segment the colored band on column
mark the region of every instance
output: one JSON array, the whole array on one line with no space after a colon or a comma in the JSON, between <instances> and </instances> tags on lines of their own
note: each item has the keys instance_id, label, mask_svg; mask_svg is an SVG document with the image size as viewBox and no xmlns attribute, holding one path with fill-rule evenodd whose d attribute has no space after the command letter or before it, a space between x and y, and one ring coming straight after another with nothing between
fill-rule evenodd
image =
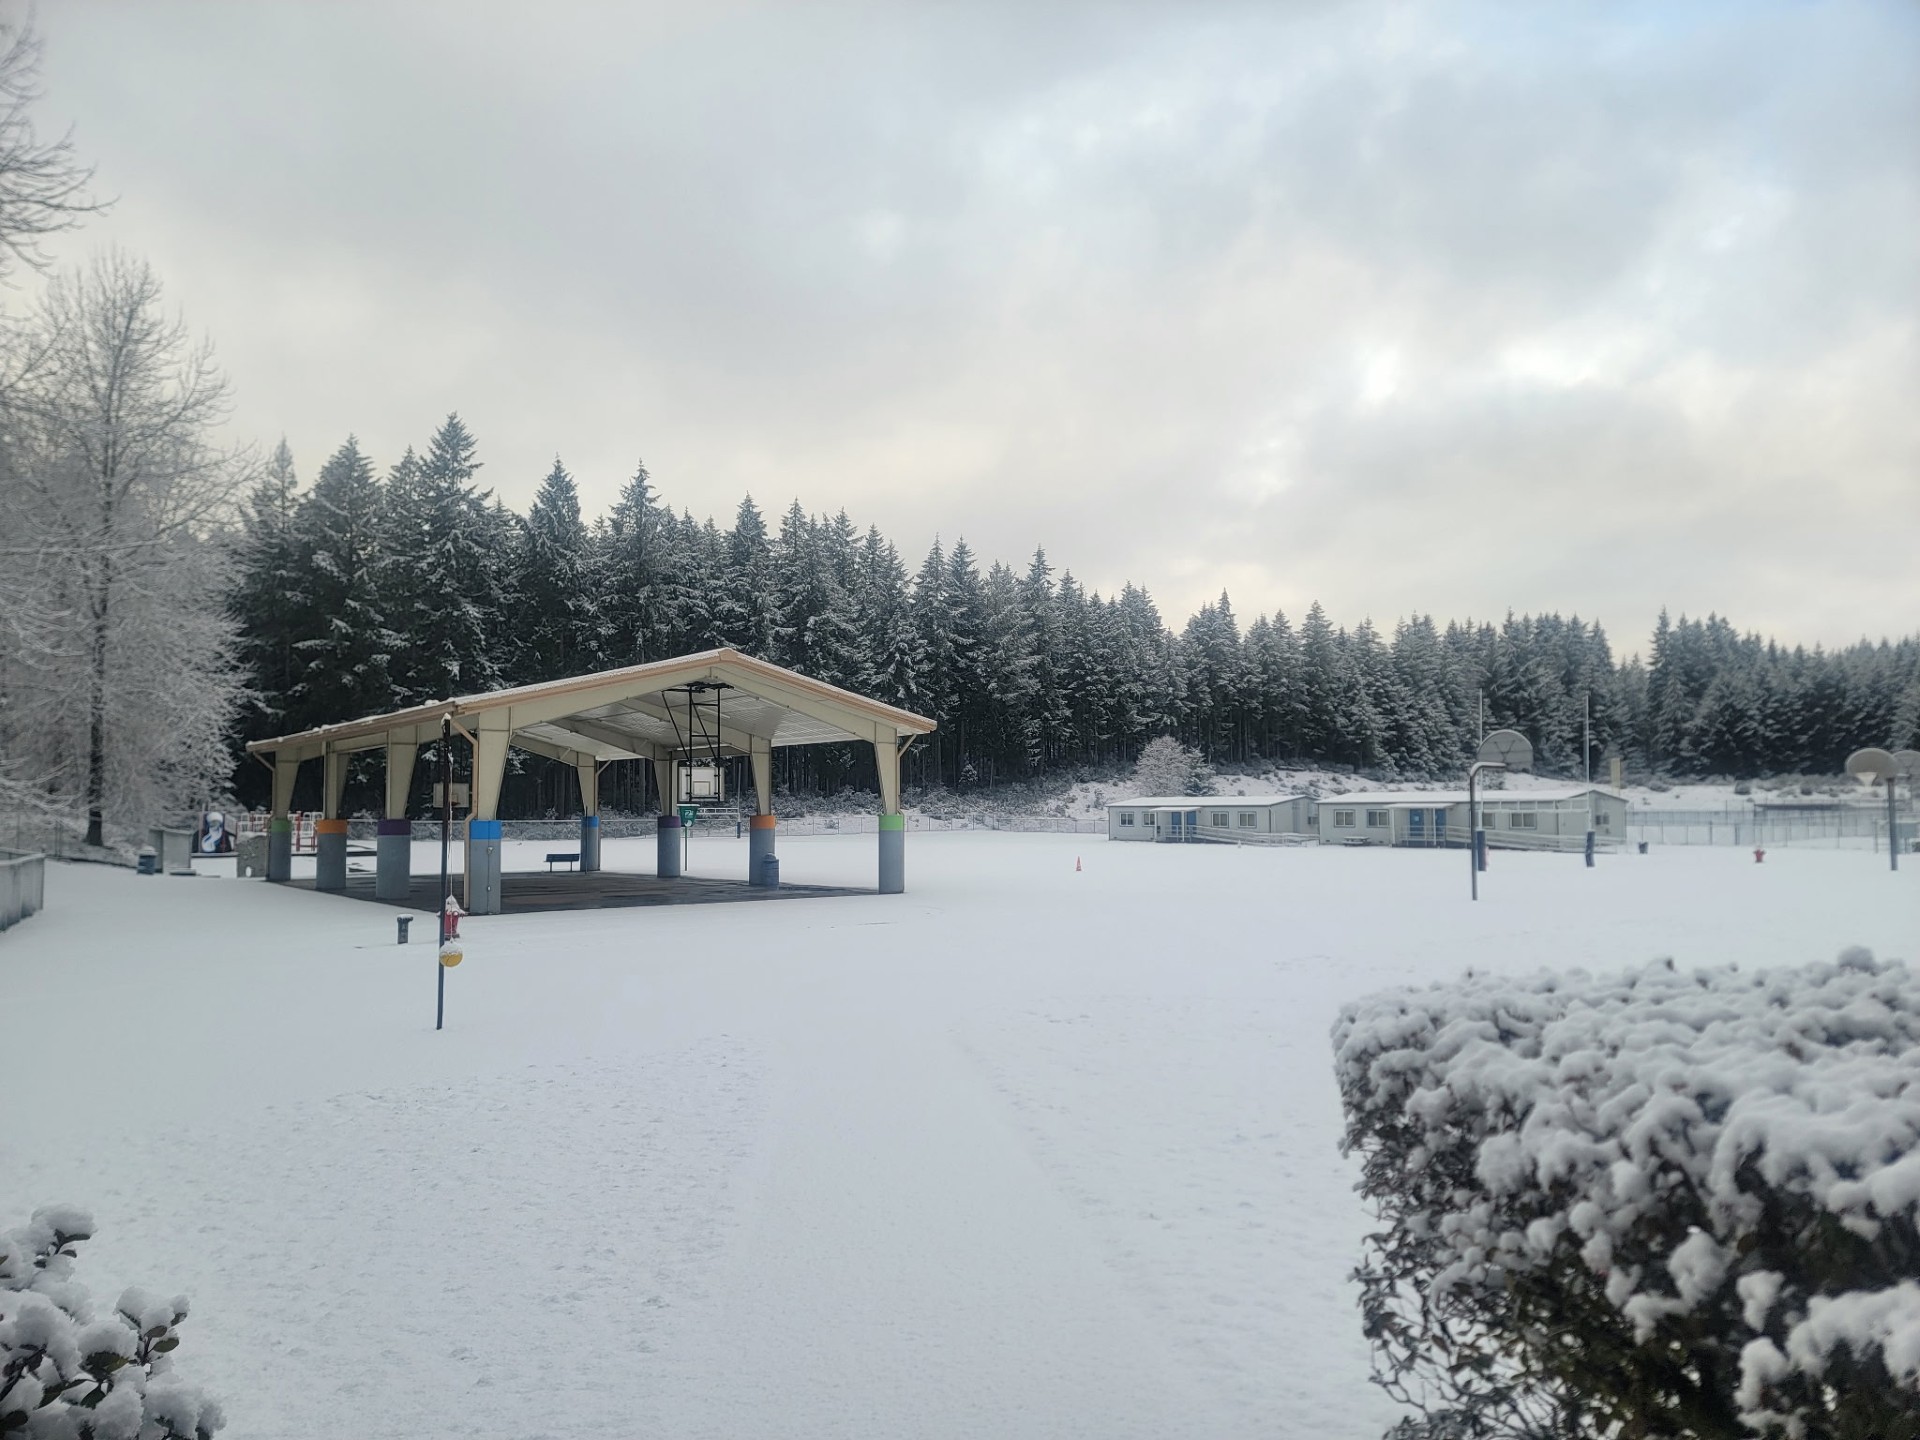
<instances>
[{"instance_id":1,"label":"colored band on column","mask_svg":"<svg viewBox=\"0 0 1920 1440\"><path fill-rule=\"evenodd\" d=\"M905 831L905 818L903 814L896 813L879 815L879 830L884 831Z\"/></svg>"},{"instance_id":2,"label":"colored band on column","mask_svg":"<svg viewBox=\"0 0 1920 1440\"><path fill-rule=\"evenodd\" d=\"M401 818L399 819L382 819L378 821L377 834L382 837L393 836L411 836L412 821Z\"/></svg>"},{"instance_id":3,"label":"colored band on column","mask_svg":"<svg viewBox=\"0 0 1920 1440\"><path fill-rule=\"evenodd\" d=\"M490 820L475 819L468 822L468 839L475 841L499 841L502 837L502 822L496 819Z\"/></svg>"},{"instance_id":4,"label":"colored band on column","mask_svg":"<svg viewBox=\"0 0 1920 1440\"><path fill-rule=\"evenodd\" d=\"M772 830L776 828L776 817L771 814L761 815L757 814L749 817L749 828L756 830Z\"/></svg>"},{"instance_id":5,"label":"colored band on column","mask_svg":"<svg viewBox=\"0 0 1920 1440\"><path fill-rule=\"evenodd\" d=\"M338 835L345 836L348 832L348 822L344 819L320 819L315 822L315 835Z\"/></svg>"},{"instance_id":6,"label":"colored band on column","mask_svg":"<svg viewBox=\"0 0 1920 1440\"><path fill-rule=\"evenodd\" d=\"M589 815L581 817L581 823L583 827L590 828L597 828L600 824L600 818L596 815Z\"/></svg>"},{"instance_id":7,"label":"colored band on column","mask_svg":"<svg viewBox=\"0 0 1920 1440\"><path fill-rule=\"evenodd\" d=\"M276 834L291 834L293 829L293 823L290 816L276 816L269 820L269 832Z\"/></svg>"},{"instance_id":8,"label":"colored band on column","mask_svg":"<svg viewBox=\"0 0 1920 1440\"><path fill-rule=\"evenodd\" d=\"M663 829L681 828L681 821L677 815L669 814L662 814L658 819L657 824L658 828Z\"/></svg>"}]
</instances>

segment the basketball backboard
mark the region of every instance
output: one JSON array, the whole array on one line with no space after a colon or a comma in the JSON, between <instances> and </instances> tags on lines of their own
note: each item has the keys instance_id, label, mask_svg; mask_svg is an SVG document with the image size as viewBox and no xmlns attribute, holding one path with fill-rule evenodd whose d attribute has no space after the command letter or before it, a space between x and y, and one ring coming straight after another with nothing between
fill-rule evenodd
<instances>
[{"instance_id":1,"label":"basketball backboard","mask_svg":"<svg viewBox=\"0 0 1920 1440\"><path fill-rule=\"evenodd\" d=\"M1481 763L1498 764L1511 771L1531 771L1533 756L1532 746L1525 736L1511 729L1500 729L1489 733L1481 743L1476 759Z\"/></svg>"},{"instance_id":2,"label":"basketball backboard","mask_svg":"<svg viewBox=\"0 0 1920 1440\"><path fill-rule=\"evenodd\" d=\"M1855 751L1846 759L1846 772L1864 785L1871 785L1890 780L1898 774L1898 767L1895 757L1886 750L1875 747L1869 747Z\"/></svg>"}]
</instances>

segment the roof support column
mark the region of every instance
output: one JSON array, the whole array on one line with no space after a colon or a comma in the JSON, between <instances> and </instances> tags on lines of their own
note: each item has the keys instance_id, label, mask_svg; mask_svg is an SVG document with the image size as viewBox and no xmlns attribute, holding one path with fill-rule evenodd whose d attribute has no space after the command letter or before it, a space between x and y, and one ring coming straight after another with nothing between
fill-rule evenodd
<instances>
[{"instance_id":1,"label":"roof support column","mask_svg":"<svg viewBox=\"0 0 1920 1440\"><path fill-rule=\"evenodd\" d=\"M748 885L758 887L777 883L777 865L771 867L765 862L776 857L776 823L772 802L772 747L769 739L755 736L750 738L749 759L752 782L754 786L756 813L749 819L747 877Z\"/></svg>"},{"instance_id":2,"label":"roof support column","mask_svg":"<svg viewBox=\"0 0 1920 1440\"><path fill-rule=\"evenodd\" d=\"M386 901L404 901L409 897L411 886L411 825L406 816L419 747L417 740L389 738L386 747L385 799L376 842L376 898Z\"/></svg>"},{"instance_id":3,"label":"roof support column","mask_svg":"<svg viewBox=\"0 0 1920 1440\"><path fill-rule=\"evenodd\" d=\"M904 816L900 811L900 747L896 737L889 735L873 741L881 798L878 841L879 851L878 889L881 894L904 893Z\"/></svg>"},{"instance_id":4,"label":"roof support column","mask_svg":"<svg viewBox=\"0 0 1920 1440\"><path fill-rule=\"evenodd\" d=\"M466 851L466 910L475 915L501 913L501 826L497 814L511 732L507 714L492 711L477 717L478 725L474 733L471 810Z\"/></svg>"},{"instance_id":5,"label":"roof support column","mask_svg":"<svg viewBox=\"0 0 1920 1440\"><path fill-rule=\"evenodd\" d=\"M316 822L316 890L344 891L346 884L347 821L340 817L349 755L329 750L323 753L323 817Z\"/></svg>"},{"instance_id":6,"label":"roof support column","mask_svg":"<svg viewBox=\"0 0 1920 1440\"><path fill-rule=\"evenodd\" d=\"M678 878L683 871L683 838L675 803L675 785L676 763L672 753L663 756L657 756L651 761L658 794L656 873L660 878Z\"/></svg>"},{"instance_id":7,"label":"roof support column","mask_svg":"<svg viewBox=\"0 0 1920 1440\"><path fill-rule=\"evenodd\" d=\"M578 869L582 872L598 871L600 867L600 819L598 807L598 761L592 755L582 755L575 761L582 799L582 814L580 825Z\"/></svg>"},{"instance_id":8,"label":"roof support column","mask_svg":"<svg viewBox=\"0 0 1920 1440\"><path fill-rule=\"evenodd\" d=\"M772 788L771 741L754 735L751 740L749 757L752 780L755 792L757 814L765 816L773 815Z\"/></svg>"},{"instance_id":9,"label":"roof support column","mask_svg":"<svg viewBox=\"0 0 1920 1440\"><path fill-rule=\"evenodd\" d=\"M290 805L301 762L276 753L273 766L272 797L272 810L269 822L269 841L267 875L268 880L286 881L291 879L292 829Z\"/></svg>"}]
</instances>

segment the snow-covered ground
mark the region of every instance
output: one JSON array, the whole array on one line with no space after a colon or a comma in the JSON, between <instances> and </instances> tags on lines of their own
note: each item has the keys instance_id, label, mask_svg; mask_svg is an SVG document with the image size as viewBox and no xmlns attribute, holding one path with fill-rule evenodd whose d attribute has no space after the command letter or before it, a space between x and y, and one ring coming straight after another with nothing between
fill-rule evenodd
<instances>
[{"instance_id":1,"label":"snow-covered ground","mask_svg":"<svg viewBox=\"0 0 1920 1440\"><path fill-rule=\"evenodd\" d=\"M1658 955L1755 967L1828 958L1848 942L1912 958L1920 865L1892 875L1866 854L1667 849L1642 858L1497 854L1475 907L1460 852L1124 846L1081 835L912 835L907 895L469 919L467 961L449 975L449 1030L434 1034L432 946L394 947L392 910L248 881L148 878L89 865L51 868L46 911L0 937L8 1108L0 1132L0 1224L56 1199L91 1206L102 1228L81 1264L96 1293L137 1282L193 1297L180 1361L226 1400L233 1436L580 1437L1377 1436L1395 1411L1371 1389L1347 1276L1366 1226L1342 1158L1328 1030L1340 1001L1387 985L1481 968L1629 965ZM790 880L872 884L872 837L785 838L780 851ZM729 838L700 841L696 873L740 873L745 849ZM609 864L644 864L651 840L607 843Z\"/></svg>"}]
</instances>

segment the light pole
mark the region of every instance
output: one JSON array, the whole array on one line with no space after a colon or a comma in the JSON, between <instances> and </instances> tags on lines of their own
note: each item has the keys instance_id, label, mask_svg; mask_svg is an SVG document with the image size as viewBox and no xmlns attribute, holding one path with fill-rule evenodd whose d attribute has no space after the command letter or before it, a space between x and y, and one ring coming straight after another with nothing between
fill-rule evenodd
<instances>
[{"instance_id":1,"label":"light pole","mask_svg":"<svg viewBox=\"0 0 1920 1440\"><path fill-rule=\"evenodd\" d=\"M1477 779L1482 770L1527 772L1531 769L1533 754L1530 742L1520 733L1510 729L1499 729L1486 736L1479 745L1477 755L1468 772L1469 817L1470 897L1477 902L1477 877L1484 862L1484 837L1480 827L1477 804Z\"/></svg>"}]
</instances>

